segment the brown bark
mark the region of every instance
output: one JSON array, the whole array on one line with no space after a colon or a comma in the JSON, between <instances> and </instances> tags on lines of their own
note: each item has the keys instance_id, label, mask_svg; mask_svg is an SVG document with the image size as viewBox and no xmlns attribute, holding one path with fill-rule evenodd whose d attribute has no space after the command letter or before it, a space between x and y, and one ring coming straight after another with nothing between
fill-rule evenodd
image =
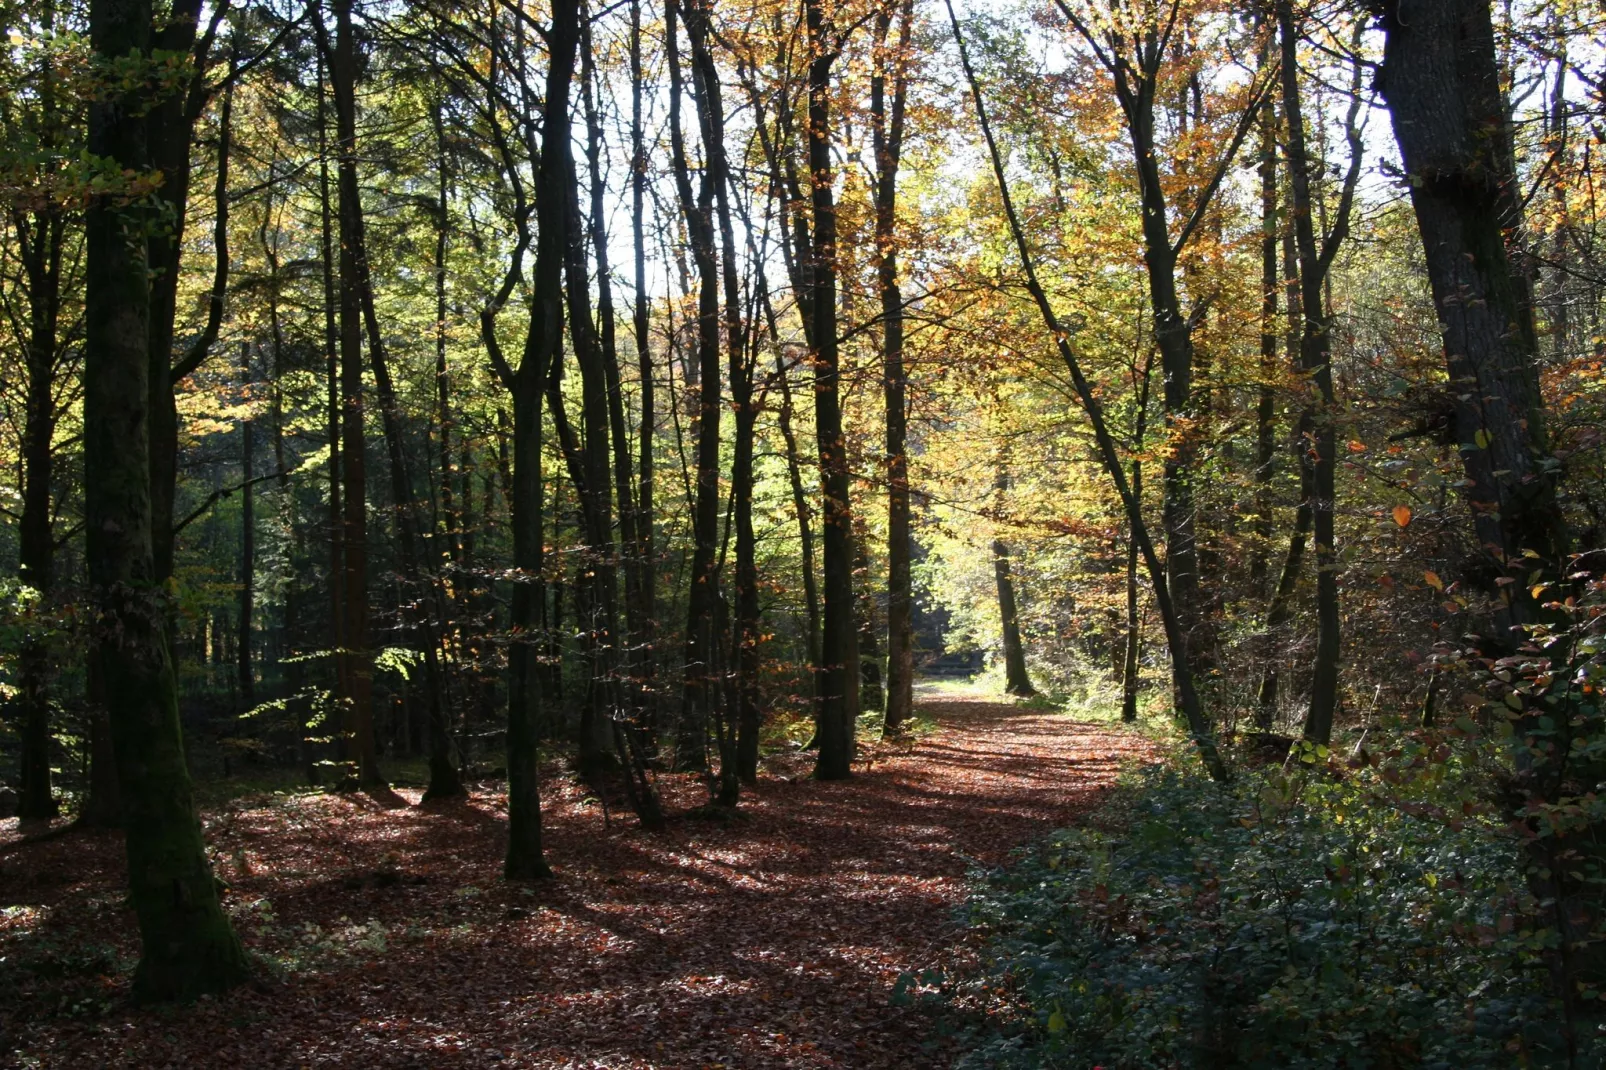
<instances>
[{"instance_id":1,"label":"brown bark","mask_svg":"<svg viewBox=\"0 0 1606 1070\"><path fill-rule=\"evenodd\" d=\"M853 581L852 525L848 462L841 410L837 310L837 222L833 191L831 107L831 72L841 46L823 0L806 0L805 13L809 44L807 149L811 192L812 242L809 251L808 306L812 327L809 336L814 368L816 438L821 470L823 510L823 623L820 667L817 672L816 733L819 748L814 776L823 780L847 778L855 752L855 733L858 709L857 643Z\"/></svg>"},{"instance_id":2,"label":"brown bark","mask_svg":"<svg viewBox=\"0 0 1606 1070\"><path fill-rule=\"evenodd\" d=\"M875 217L878 286L882 325L882 377L885 418L886 479L888 491L887 658L884 733L893 734L912 716L913 650L911 557L913 546L907 436L907 374L904 362L904 310L899 278L896 196L907 100L907 69L913 20L913 0L898 3L899 34L896 43L888 46L894 0L889 0L876 14L875 30L877 62L871 85L872 134L876 168ZM889 72L892 80L890 109L886 84Z\"/></svg>"},{"instance_id":3,"label":"brown bark","mask_svg":"<svg viewBox=\"0 0 1606 1070\"><path fill-rule=\"evenodd\" d=\"M150 267L143 238L149 209L117 202L116 194L91 200L86 214L85 373L84 417L86 545L92 596L99 612L91 657L103 686L124 805L130 900L139 922L142 950L134 981L135 996L146 999L189 998L226 989L247 978L247 960L221 906L195 812L178 716L176 682L166 633L166 616L152 552L152 527L169 519L153 512L149 408L152 391ZM90 106L88 151L123 173L141 174L150 164L143 85L136 83L98 97ZM150 0L123 0L94 7L90 20L91 45L100 64L148 62L153 43ZM163 357L160 390L169 390Z\"/></svg>"}]
</instances>

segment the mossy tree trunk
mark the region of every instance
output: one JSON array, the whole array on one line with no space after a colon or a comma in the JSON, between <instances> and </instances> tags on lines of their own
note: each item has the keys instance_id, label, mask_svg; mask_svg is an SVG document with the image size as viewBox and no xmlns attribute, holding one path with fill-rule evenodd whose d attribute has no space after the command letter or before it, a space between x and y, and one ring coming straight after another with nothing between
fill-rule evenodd
<instances>
[{"instance_id":1,"label":"mossy tree trunk","mask_svg":"<svg viewBox=\"0 0 1606 1070\"><path fill-rule=\"evenodd\" d=\"M178 715L176 685L152 551L152 524L168 521L152 512L150 453L150 296L144 231L154 223L149 207L112 195L92 200L86 215L87 261L85 329L85 497L88 567L99 616L92 656L105 696L123 801L131 901L138 918L143 950L135 978L135 994L143 999L176 999L225 990L249 976L244 952L221 906L195 813ZM90 107L89 151L121 173L143 173L149 165L141 89L106 95ZM91 8L91 43L98 61L112 63L148 58L152 42L152 11L149 0L108 0Z\"/></svg>"}]
</instances>

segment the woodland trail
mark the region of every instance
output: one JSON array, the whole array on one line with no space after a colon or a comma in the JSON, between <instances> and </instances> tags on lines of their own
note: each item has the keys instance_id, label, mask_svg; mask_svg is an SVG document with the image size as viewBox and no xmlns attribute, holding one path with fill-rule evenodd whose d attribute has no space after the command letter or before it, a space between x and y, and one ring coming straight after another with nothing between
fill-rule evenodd
<instances>
[{"instance_id":1,"label":"woodland trail","mask_svg":"<svg viewBox=\"0 0 1606 1070\"><path fill-rule=\"evenodd\" d=\"M1076 818L1146 744L1137 735L950 690L922 690L919 711L940 727L914 744L872 749L848 783L814 783L801 754L778 763L741 802L747 819L723 823L676 817L668 833L649 837L615 814L612 823L572 784L550 782L546 795L548 851L559 878L531 888L499 881L500 799L488 790L453 805L382 810L362 799L317 795L246 799L208 818L208 837L242 932L254 949L291 966L285 979L175 1012L134 1012L121 997L122 980L99 979L101 1009L81 1018L41 1017L41 991L0 1012L0 1064L20 1056L39 1066L442 1067L935 1067L951 1060L932 1015L888 1001L899 974L963 962L963 934L954 919L970 864L1003 862L1012 849ZM119 906L120 851L114 836L91 841L75 835L0 857L0 907L24 907L0 914L0 956L31 940L116 941L130 954L132 919ZM667 804L683 813L704 791L693 778L665 778ZM0 994L17 981L0 973Z\"/></svg>"}]
</instances>

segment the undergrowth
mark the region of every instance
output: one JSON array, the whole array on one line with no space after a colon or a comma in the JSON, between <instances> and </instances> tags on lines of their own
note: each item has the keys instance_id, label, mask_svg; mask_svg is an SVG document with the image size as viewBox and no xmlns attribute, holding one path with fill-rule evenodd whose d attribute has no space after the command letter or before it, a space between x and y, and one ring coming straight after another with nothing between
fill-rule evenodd
<instances>
[{"instance_id":1,"label":"undergrowth","mask_svg":"<svg viewBox=\"0 0 1606 1070\"><path fill-rule=\"evenodd\" d=\"M1578 1035L1570 1059L1561 1010L1549 994L1541 955L1554 935L1536 923L1515 843L1475 806L1458 802L1451 775L1407 804L1379 794L1373 770L1339 767L1323 749L1292 769L1246 770L1232 786L1217 785L1183 758L1130 775L1093 828L1057 831L1009 868L984 875L968 908L968 922L988 935L984 976L973 983L1007 1003L963 1066L1070 1068L1448 1068L1606 1065L1606 1037Z\"/></svg>"}]
</instances>

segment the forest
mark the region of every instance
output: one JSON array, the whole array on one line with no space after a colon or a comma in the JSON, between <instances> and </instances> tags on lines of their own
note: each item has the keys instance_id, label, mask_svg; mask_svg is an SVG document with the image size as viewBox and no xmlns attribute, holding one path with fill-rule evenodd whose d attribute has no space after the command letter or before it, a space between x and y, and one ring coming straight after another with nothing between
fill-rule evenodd
<instances>
[{"instance_id":1,"label":"forest","mask_svg":"<svg viewBox=\"0 0 1606 1070\"><path fill-rule=\"evenodd\" d=\"M1606 1066L1606 198L1593 169L1606 142L1606 14L1573 0L143 0L0 0L0 1066L1405 1068Z\"/></svg>"}]
</instances>

